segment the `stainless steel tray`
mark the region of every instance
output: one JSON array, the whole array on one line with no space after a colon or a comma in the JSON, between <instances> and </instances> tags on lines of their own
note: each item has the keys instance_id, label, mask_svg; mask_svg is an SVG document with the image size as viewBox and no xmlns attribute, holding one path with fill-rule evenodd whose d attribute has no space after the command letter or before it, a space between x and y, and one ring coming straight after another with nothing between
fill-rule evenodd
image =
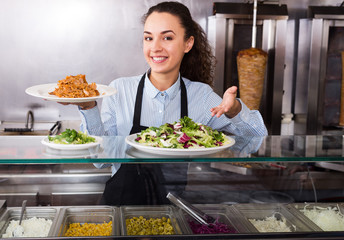
<instances>
[{"instance_id":1,"label":"stainless steel tray","mask_svg":"<svg viewBox=\"0 0 344 240\"><path fill-rule=\"evenodd\" d=\"M61 211L57 225L55 229L55 235L60 237L64 236L68 228L70 223L81 223L79 224L88 223L92 223L101 224L105 222L109 222L112 221L112 235L120 235L119 222L119 210L117 207L107 206L103 206L76 206L64 207Z\"/></svg>"},{"instance_id":2,"label":"stainless steel tray","mask_svg":"<svg viewBox=\"0 0 344 240\"><path fill-rule=\"evenodd\" d=\"M246 229L244 224L241 224L243 220L241 216L235 214L235 212L233 211L231 206L223 204L195 204L194 206L198 208L208 215L209 215L217 220L221 223L223 223L232 228L236 231L236 233L246 232L249 230L247 229ZM181 209L178 209L179 213L182 217L184 223L182 224L186 226L186 233L189 234L194 234L190 226L189 221L194 221L191 216L189 216L186 212Z\"/></svg>"},{"instance_id":3,"label":"stainless steel tray","mask_svg":"<svg viewBox=\"0 0 344 240\"><path fill-rule=\"evenodd\" d=\"M135 217L139 217L141 216L147 219L148 218L160 218L165 217L170 219L171 221L172 226L174 230L175 234L183 234L185 231L185 226L182 226L183 222L175 207L168 205L160 205L158 206L121 206L120 209L121 227L121 231L122 235L127 235L126 220Z\"/></svg>"},{"instance_id":4,"label":"stainless steel tray","mask_svg":"<svg viewBox=\"0 0 344 240\"><path fill-rule=\"evenodd\" d=\"M320 208L329 208L327 207L336 208L338 213L340 207L340 212L343 213L344 211L344 207L343 203L292 203L294 204L290 204L286 205L286 208L301 219L306 222L307 222L308 225L314 229L314 231L330 231L325 229L323 229L309 218L301 211L304 210L310 210L318 207L320 211Z\"/></svg>"},{"instance_id":5,"label":"stainless steel tray","mask_svg":"<svg viewBox=\"0 0 344 240\"><path fill-rule=\"evenodd\" d=\"M26 210L23 219L27 219L35 217L39 218L43 218L47 219L52 220L52 224L48 234L48 238L49 237L57 236L53 233L55 232L56 222L58 221L58 217L61 209L60 207L26 207ZM0 219L0 236L2 236L6 231L10 223L10 221L14 220L18 220L20 219L21 207L8 207Z\"/></svg>"},{"instance_id":6,"label":"stainless steel tray","mask_svg":"<svg viewBox=\"0 0 344 240\"><path fill-rule=\"evenodd\" d=\"M282 204L274 204L268 203L270 204L239 204L233 205L233 210L234 208L236 214L240 215L246 220L244 223L251 233L255 233L259 232L257 228L251 223L249 219L263 220L267 217L275 216L278 220L279 219L285 218L287 227L293 232L308 232L315 231L310 226L296 216L291 212Z\"/></svg>"}]
</instances>

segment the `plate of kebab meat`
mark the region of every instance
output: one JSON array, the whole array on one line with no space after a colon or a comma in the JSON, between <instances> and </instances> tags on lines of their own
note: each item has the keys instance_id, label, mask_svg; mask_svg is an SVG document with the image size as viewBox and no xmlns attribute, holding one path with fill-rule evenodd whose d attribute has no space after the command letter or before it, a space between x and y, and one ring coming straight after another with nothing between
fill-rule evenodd
<instances>
[{"instance_id":1,"label":"plate of kebab meat","mask_svg":"<svg viewBox=\"0 0 344 240\"><path fill-rule=\"evenodd\" d=\"M104 85L93 83L88 83L84 74L80 74L75 76L68 76L64 79L60 80L56 83L43 84L30 87L25 90L26 93L32 96L41 98L52 101L61 102L68 102L73 103L94 101L101 98L113 95L117 92L114 88Z\"/></svg>"}]
</instances>

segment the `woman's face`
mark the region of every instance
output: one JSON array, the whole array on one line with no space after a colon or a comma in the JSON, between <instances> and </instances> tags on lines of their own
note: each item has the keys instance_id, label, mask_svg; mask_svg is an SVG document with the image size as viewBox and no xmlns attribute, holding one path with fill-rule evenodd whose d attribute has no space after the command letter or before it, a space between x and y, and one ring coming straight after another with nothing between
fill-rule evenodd
<instances>
[{"instance_id":1,"label":"woman's face","mask_svg":"<svg viewBox=\"0 0 344 240\"><path fill-rule=\"evenodd\" d=\"M146 20L144 27L143 49L145 58L148 64L150 65L152 73L166 74L179 72L180 65L184 54L191 50L193 43L193 36L186 41L184 40L185 30L180 23L179 18L169 13L163 13L153 12Z\"/></svg>"}]
</instances>

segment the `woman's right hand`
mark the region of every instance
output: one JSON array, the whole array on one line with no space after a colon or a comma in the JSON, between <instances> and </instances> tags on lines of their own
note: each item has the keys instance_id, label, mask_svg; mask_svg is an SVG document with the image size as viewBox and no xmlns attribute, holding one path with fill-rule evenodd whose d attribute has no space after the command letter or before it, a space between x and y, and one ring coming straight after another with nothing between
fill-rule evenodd
<instances>
[{"instance_id":1,"label":"woman's right hand","mask_svg":"<svg viewBox=\"0 0 344 240\"><path fill-rule=\"evenodd\" d=\"M88 110L94 108L97 104L97 102L96 101L93 101L89 102L82 102L78 103L70 102L57 102L63 105L76 105L80 107L82 111L83 110Z\"/></svg>"}]
</instances>

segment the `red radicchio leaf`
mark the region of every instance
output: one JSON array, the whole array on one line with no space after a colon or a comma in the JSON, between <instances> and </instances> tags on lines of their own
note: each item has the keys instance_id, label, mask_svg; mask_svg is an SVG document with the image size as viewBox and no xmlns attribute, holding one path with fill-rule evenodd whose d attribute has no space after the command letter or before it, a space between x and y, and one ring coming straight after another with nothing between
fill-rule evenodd
<instances>
[{"instance_id":1,"label":"red radicchio leaf","mask_svg":"<svg viewBox=\"0 0 344 240\"><path fill-rule=\"evenodd\" d=\"M187 135L188 134L182 133L182 135L177 139L179 143L184 143L190 140L192 138Z\"/></svg>"},{"instance_id":2,"label":"red radicchio leaf","mask_svg":"<svg viewBox=\"0 0 344 240\"><path fill-rule=\"evenodd\" d=\"M185 143L183 147L186 148L188 148L192 146L192 144Z\"/></svg>"}]
</instances>

